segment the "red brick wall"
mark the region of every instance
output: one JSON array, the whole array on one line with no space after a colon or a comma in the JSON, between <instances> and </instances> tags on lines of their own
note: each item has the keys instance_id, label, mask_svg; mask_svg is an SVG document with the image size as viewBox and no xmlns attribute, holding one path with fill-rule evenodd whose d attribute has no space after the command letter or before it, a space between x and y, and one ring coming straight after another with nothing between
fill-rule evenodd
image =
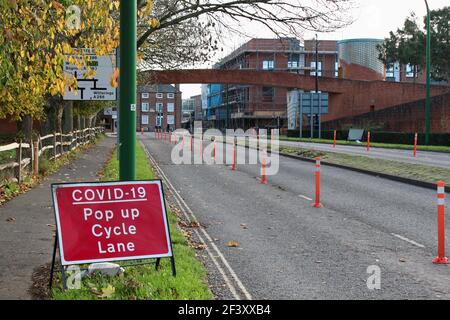
<instances>
[{"instance_id":1,"label":"red brick wall","mask_svg":"<svg viewBox=\"0 0 450 320\"><path fill-rule=\"evenodd\" d=\"M326 122L323 125L324 130L338 130L345 129L352 126L353 127L378 129L382 131L403 132L409 133L420 132L424 132L425 118L425 99L373 112L368 113L354 117L349 117L332 121ZM450 132L450 93L444 95L433 97L431 100L430 114L431 132L438 133L443 133Z\"/></svg>"},{"instance_id":2,"label":"red brick wall","mask_svg":"<svg viewBox=\"0 0 450 320\"><path fill-rule=\"evenodd\" d=\"M174 99L167 98L167 92L162 92L163 98L156 98L156 92L149 92L149 99L142 99L142 93L138 93L137 98L137 110L136 114L137 120L137 130L140 131L142 127L146 131L154 131L156 124L156 103L163 103L163 121L162 126L164 130L167 126L167 115L175 115L175 127L180 129L181 125L181 92L175 93ZM149 103L149 112L142 112L142 105L143 101ZM142 115L149 115L149 121L148 125L142 124ZM167 103L174 103L174 112L167 112Z\"/></svg>"}]
</instances>

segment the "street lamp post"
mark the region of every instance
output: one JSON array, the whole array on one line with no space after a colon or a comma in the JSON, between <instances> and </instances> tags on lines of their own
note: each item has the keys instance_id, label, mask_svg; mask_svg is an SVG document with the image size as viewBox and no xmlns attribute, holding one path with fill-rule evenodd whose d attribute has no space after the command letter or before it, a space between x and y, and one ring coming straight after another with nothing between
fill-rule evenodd
<instances>
[{"instance_id":1,"label":"street lamp post","mask_svg":"<svg viewBox=\"0 0 450 320\"><path fill-rule=\"evenodd\" d=\"M137 32L137 1L121 0L120 3L120 78L119 117L120 121L119 140L119 172L120 180L134 180L136 171L135 166L136 134L136 64L137 44L136 40Z\"/></svg>"},{"instance_id":2,"label":"street lamp post","mask_svg":"<svg viewBox=\"0 0 450 320\"><path fill-rule=\"evenodd\" d=\"M427 28L426 51L426 91L425 114L425 143L428 145L430 141L430 95L431 73L431 43L430 12L427 0L425 0L427 11Z\"/></svg>"}]
</instances>

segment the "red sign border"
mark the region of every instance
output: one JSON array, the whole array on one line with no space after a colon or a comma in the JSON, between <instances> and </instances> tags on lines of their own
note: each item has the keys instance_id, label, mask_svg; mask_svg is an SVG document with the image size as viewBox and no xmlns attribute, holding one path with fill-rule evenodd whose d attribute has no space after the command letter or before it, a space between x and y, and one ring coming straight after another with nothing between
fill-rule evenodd
<instances>
[{"instance_id":1,"label":"red sign border","mask_svg":"<svg viewBox=\"0 0 450 320\"><path fill-rule=\"evenodd\" d=\"M161 179L155 179L151 180L137 180L129 181L85 182L52 183L51 186L52 199L55 217L57 245L59 248L60 261L62 266L86 264L103 262L120 261L137 260L159 258L173 257L173 249L165 200L163 184ZM161 254L141 256L95 259L76 261L65 261L61 229L59 218L58 205L56 194L56 189L61 188L79 186L117 185L132 184L149 184L157 184L159 188L161 197L161 207L163 211L163 215L166 232L166 239L168 243L169 252L166 254Z\"/></svg>"}]
</instances>

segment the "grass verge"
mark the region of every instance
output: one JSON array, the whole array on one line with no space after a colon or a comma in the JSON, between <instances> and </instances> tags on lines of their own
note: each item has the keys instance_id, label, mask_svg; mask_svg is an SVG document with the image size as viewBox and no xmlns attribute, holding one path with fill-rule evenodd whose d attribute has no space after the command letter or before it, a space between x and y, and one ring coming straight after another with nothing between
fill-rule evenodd
<instances>
[{"instance_id":1,"label":"grass verge","mask_svg":"<svg viewBox=\"0 0 450 320\"><path fill-rule=\"evenodd\" d=\"M280 141L289 141L310 143L314 143L333 144L333 140L323 139L298 138L284 136L280 136ZM413 150L413 145L397 144L380 143L376 142L371 142L371 146L381 148L392 149ZM417 150L427 151L450 152L450 147L446 146L432 146L418 145ZM366 143L359 143L351 141L343 140L337 140L336 143L338 145L346 145L362 147L366 147Z\"/></svg>"},{"instance_id":2,"label":"grass verge","mask_svg":"<svg viewBox=\"0 0 450 320\"><path fill-rule=\"evenodd\" d=\"M374 172L387 174L431 183L435 183L440 180L450 181L450 169L413 164L388 160L378 159L361 156L357 156L345 154L310 150L302 148L284 147L280 147L280 153L295 155L312 159L316 157L320 157L327 162L370 171Z\"/></svg>"},{"instance_id":3,"label":"grass verge","mask_svg":"<svg viewBox=\"0 0 450 320\"><path fill-rule=\"evenodd\" d=\"M173 212L169 210L169 222L177 273L176 277L172 277L169 259L161 259L160 270L155 270L154 264L126 267L124 275L113 277L102 276L97 274L82 279L80 289L62 291L61 276L57 275L52 293L52 299L90 299L135 300L140 299L163 300L182 300L186 299L199 300L213 299L213 296L206 282L206 270L197 258L194 249L190 247L184 233L177 225L177 219ZM136 153L136 171L138 180L153 179L153 173L147 159L145 152L138 142ZM118 180L118 163L116 150L114 151L110 159L106 164L102 173L102 181Z\"/></svg>"}]
</instances>

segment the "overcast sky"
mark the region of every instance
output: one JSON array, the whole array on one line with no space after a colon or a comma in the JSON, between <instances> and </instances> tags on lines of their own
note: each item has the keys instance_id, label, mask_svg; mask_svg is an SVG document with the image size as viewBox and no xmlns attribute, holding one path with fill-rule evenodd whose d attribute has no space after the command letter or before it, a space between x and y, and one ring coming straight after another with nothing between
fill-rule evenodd
<instances>
[{"instance_id":1,"label":"overcast sky","mask_svg":"<svg viewBox=\"0 0 450 320\"><path fill-rule=\"evenodd\" d=\"M424 0L355 0L359 7L351 13L354 23L346 28L333 33L323 34L319 34L319 39L327 39L338 40L356 38L378 38L382 39L388 36L389 32L395 30L403 25L404 20L413 12L421 19L426 13L426 9ZM256 37L272 37L273 35L267 30L263 30L257 25L253 25L249 24L246 32L249 36ZM201 93L200 85L195 84L193 85L180 85L183 92L183 98L188 98L193 95ZM236 40L226 41L230 44L224 47L224 55L230 53L233 49L238 47L245 41L240 38L236 37ZM431 9L437 9L449 5L449 0L428 0ZM314 37L314 33L308 31L304 36L305 39L310 39ZM222 57L218 55L217 59Z\"/></svg>"}]
</instances>

